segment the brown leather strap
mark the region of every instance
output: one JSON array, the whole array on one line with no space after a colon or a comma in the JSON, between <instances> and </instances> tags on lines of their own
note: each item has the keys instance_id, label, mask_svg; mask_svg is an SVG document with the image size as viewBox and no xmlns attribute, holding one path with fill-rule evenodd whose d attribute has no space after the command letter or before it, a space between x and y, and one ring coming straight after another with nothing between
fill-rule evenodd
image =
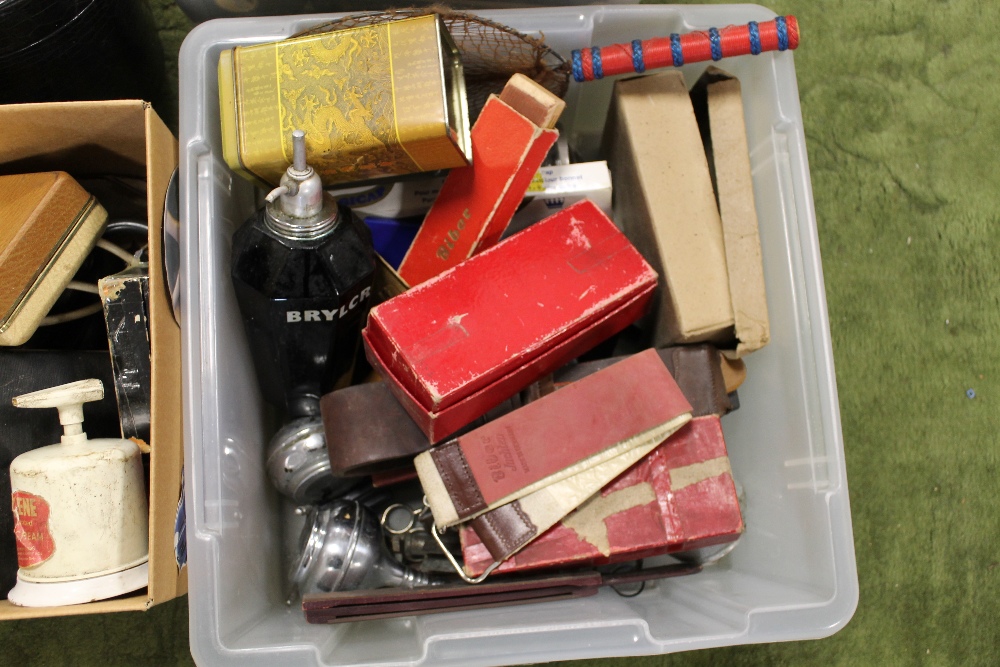
<instances>
[{"instance_id":1,"label":"brown leather strap","mask_svg":"<svg viewBox=\"0 0 1000 667\"><path fill-rule=\"evenodd\" d=\"M321 400L321 411L325 429L328 452L333 473L339 476L364 476L409 469L415 456L431 447L431 443L382 381L351 386L328 393ZM519 407L523 401L515 395L456 433L464 433Z\"/></svg>"},{"instance_id":2,"label":"brown leather strap","mask_svg":"<svg viewBox=\"0 0 1000 667\"><path fill-rule=\"evenodd\" d=\"M329 456L333 473L340 476L361 476L407 466L413 457L431 447L426 437L383 383L368 383L349 387L326 394L320 404Z\"/></svg>"},{"instance_id":3,"label":"brown leather strap","mask_svg":"<svg viewBox=\"0 0 1000 667\"><path fill-rule=\"evenodd\" d=\"M721 416L733 408L727 394L721 368L721 355L713 345L703 344L701 345L672 347L660 350L660 355L694 408L693 417L713 414Z\"/></svg>"},{"instance_id":4,"label":"brown leather strap","mask_svg":"<svg viewBox=\"0 0 1000 667\"><path fill-rule=\"evenodd\" d=\"M496 562L504 560L514 553L538 535L538 529L522 509L518 500L494 509L479 516L469 523Z\"/></svg>"},{"instance_id":5,"label":"brown leather strap","mask_svg":"<svg viewBox=\"0 0 1000 667\"><path fill-rule=\"evenodd\" d=\"M487 508L487 504L470 469L457 440L452 440L432 450L431 455L444 485L459 516L467 516L481 512Z\"/></svg>"},{"instance_id":6,"label":"brown leather strap","mask_svg":"<svg viewBox=\"0 0 1000 667\"><path fill-rule=\"evenodd\" d=\"M595 594L602 581L601 575L591 570L585 570L576 573L522 577L507 577L474 586L460 583L410 589L388 588L382 589L305 595L301 603L308 623L336 623L348 621L441 612L445 611L489 607L582 596Z\"/></svg>"}]
</instances>

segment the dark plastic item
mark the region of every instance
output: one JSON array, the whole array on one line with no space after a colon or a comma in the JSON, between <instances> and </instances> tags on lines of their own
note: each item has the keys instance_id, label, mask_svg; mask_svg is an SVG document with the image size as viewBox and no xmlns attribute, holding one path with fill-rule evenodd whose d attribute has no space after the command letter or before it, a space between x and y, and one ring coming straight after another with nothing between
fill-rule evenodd
<instances>
[{"instance_id":1,"label":"dark plastic item","mask_svg":"<svg viewBox=\"0 0 1000 667\"><path fill-rule=\"evenodd\" d=\"M165 89L165 62L163 50L151 11L145 0L0 0L0 104L63 101L119 99L141 99L162 105Z\"/></svg>"}]
</instances>

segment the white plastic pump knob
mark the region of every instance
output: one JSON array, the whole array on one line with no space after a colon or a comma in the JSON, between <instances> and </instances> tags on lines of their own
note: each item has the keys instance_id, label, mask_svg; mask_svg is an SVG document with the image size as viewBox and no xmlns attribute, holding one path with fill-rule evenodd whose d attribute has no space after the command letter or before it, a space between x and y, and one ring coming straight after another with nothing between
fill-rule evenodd
<instances>
[{"instance_id":1,"label":"white plastic pump knob","mask_svg":"<svg viewBox=\"0 0 1000 667\"><path fill-rule=\"evenodd\" d=\"M104 390L102 382L96 379L87 379L13 397L12 404L17 408L58 408L60 423L65 428L61 440L65 444L85 442L87 438L82 426L84 420L83 403L103 400Z\"/></svg>"}]
</instances>

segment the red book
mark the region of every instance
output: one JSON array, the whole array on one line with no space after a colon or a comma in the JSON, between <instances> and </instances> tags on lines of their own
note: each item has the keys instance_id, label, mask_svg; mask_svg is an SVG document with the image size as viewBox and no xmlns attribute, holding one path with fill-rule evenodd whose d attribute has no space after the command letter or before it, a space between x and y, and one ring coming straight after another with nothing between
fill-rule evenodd
<instances>
[{"instance_id":1,"label":"red book","mask_svg":"<svg viewBox=\"0 0 1000 667\"><path fill-rule=\"evenodd\" d=\"M634 321L648 310L657 275L600 208L585 200L542 221L432 279L372 309L363 337L369 361L382 373L391 391L432 442L441 440L545 374L550 373Z\"/></svg>"},{"instance_id":2,"label":"red book","mask_svg":"<svg viewBox=\"0 0 1000 667\"><path fill-rule=\"evenodd\" d=\"M471 131L472 165L451 170L399 268L399 274L409 285L416 286L477 253L496 244L519 206L532 179L558 136L558 131L540 127L498 97L491 96Z\"/></svg>"},{"instance_id":3,"label":"red book","mask_svg":"<svg viewBox=\"0 0 1000 667\"><path fill-rule=\"evenodd\" d=\"M741 535L744 527L720 423L717 415L694 418L642 460L605 487L595 496L500 565L495 572L517 572L547 567L594 565L638 559L732 542ZM470 576L481 574L494 560L473 528L468 525L460 531L465 569Z\"/></svg>"}]
</instances>

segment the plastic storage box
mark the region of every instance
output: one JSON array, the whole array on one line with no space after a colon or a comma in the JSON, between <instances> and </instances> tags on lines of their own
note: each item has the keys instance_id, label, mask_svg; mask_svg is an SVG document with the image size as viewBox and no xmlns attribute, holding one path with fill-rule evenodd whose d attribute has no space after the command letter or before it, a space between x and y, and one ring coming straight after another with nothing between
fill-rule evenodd
<instances>
[{"instance_id":1,"label":"plastic storage box","mask_svg":"<svg viewBox=\"0 0 1000 667\"><path fill-rule=\"evenodd\" d=\"M740 391L742 409L723 419L734 475L744 492L747 532L729 555L694 576L658 582L633 599L608 591L579 600L330 626L307 625L299 608L285 606L282 554L286 509L270 485L264 467L264 448L275 427L260 398L229 274L231 235L254 208L253 187L230 171L221 155L216 66L221 49L284 38L330 17L304 16L224 20L205 23L189 33L180 55L184 415L187 492L191 650L200 665L495 665L619 655L657 654L706 647L822 637L834 633L850 619L858 601L858 589L835 377L807 159L792 54L772 53L720 62L742 82L770 310L772 343L748 359L749 378ZM773 13L759 6L624 6L481 11L483 15L526 32L543 33L545 41L565 57L575 48L772 18ZM589 159L597 152L612 81L571 85L563 118L569 141ZM695 81L705 64L685 67L688 83Z\"/></svg>"}]
</instances>

